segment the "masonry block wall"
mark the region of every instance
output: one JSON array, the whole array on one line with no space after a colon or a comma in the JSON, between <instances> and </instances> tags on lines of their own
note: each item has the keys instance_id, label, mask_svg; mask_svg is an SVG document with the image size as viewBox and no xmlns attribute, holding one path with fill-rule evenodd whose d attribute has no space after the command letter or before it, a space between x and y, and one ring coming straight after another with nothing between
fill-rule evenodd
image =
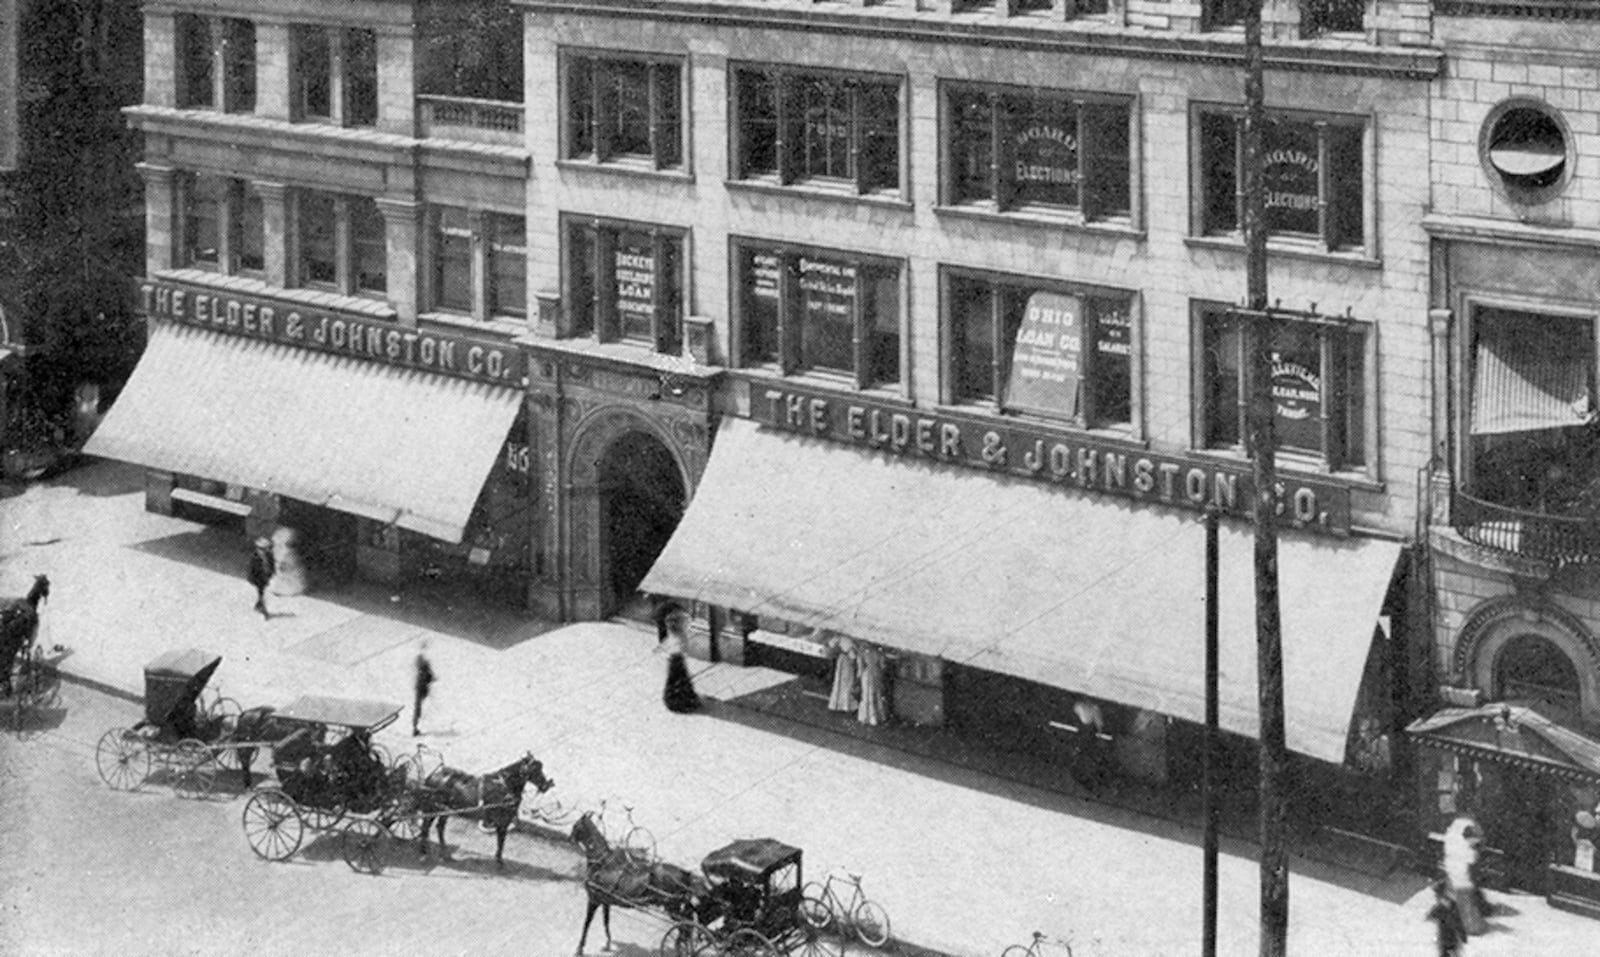
<instances>
[{"instance_id":1,"label":"masonry block wall","mask_svg":"<svg viewBox=\"0 0 1600 957\"><path fill-rule=\"evenodd\" d=\"M900 260L906 275L907 390L918 404L941 403L940 269L954 266L1133 290L1139 310L1141 437L1160 450L1189 450L1194 443L1192 302L1239 302L1245 283L1242 246L1192 237L1191 107L1200 103L1240 105L1243 96L1238 64L1026 49L705 23L694 26L552 15L529 11L525 61L533 187L528 194L533 287L556 291L561 282L559 222L564 213L687 228L692 266L690 313L714 318L723 356L731 343L729 235L783 241ZM1381 479L1356 491L1356 525L1408 537L1413 530L1417 474L1429 457L1428 245L1419 225L1428 195L1417 173L1428 153L1428 81L1399 75L1361 75L1354 71L1272 72L1266 89L1270 107L1371 116L1367 187L1375 196L1373 257L1273 254L1270 295L1286 307L1352 315L1377 329L1380 423L1373 441ZM1030 222L1018 217L955 215L939 208L943 145L940 132L941 82L959 80L1030 87L1042 81L1062 90L1127 94L1137 98L1137 221L1131 227ZM729 183L728 65L731 60L855 70L904 77L908 189L902 201L834 197ZM559 54L566 47L680 56L688 72L689 166L681 175L642 174L615 167L560 162Z\"/></svg>"}]
</instances>

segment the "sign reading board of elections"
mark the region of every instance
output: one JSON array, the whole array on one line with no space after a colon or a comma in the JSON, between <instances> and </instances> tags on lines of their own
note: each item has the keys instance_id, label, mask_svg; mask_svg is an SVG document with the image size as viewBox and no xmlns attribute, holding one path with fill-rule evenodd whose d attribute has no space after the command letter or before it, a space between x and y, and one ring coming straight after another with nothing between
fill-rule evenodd
<instances>
[{"instance_id":1,"label":"sign reading board of elections","mask_svg":"<svg viewBox=\"0 0 1600 957\"><path fill-rule=\"evenodd\" d=\"M1248 463L1225 463L1209 457L1157 452L1136 444L1056 430L1011 420L923 410L870 399L752 383L752 419L780 429L898 455L910 456L962 467L978 468L1089 491L1191 509L1216 508L1227 515L1248 516L1253 496ZM1349 532L1351 514L1350 489L1342 483L1280 472L1276 498L1282 524L1341 535Z\"/></svg>"},{"instance_id":2,"label":"sign reading board of elections","mask_svg":"<svg viewBox=\"0 0 1600 957\"><path fill-rule=\"evenodd\" d=\"M1007 409L1073 417L1079 415L1084 343L1082 301L1078 297L1041 291L1029 297L1014 345L1004 404Z\"/></svg>"},{"instance_id":3,"label":"sign reading board of elections","mask_svg":"<svg viewBox=\"0 0 1600 957\"><path fill-rule=\"evenodd\" d=\"M231 334L497 384L520 386L525 378L525 357L517 347L399 326L389 322L286 301L223 292L205 287L163 280L140 284L141 302L145 315Z\"/></svg>"},{"instance_id":4,"label":"sign reading board of elections","mask_svg":"<svg viewBox=\"0 0 1600 957\"><path fill-rule=\"evenodd\" d=\"M1320 197L1318 151L1315 132L1308 128L1280 123L1268 124L1263 164L1264 201L1267 224L1274 231L1314 234L1318 232Z\"/></svg>"}]
</instances>

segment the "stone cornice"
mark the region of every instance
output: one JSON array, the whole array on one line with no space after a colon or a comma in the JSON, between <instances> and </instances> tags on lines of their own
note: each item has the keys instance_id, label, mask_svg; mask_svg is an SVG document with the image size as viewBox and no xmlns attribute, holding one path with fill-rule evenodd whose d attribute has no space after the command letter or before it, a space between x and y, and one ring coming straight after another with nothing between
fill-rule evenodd
<instances>
[{"instance_id":1,"label":"stone cornice","mask_svg":"<svg viewBox=\"0 0 1600 957\"><path fill-rule=\"evenodd\" d=\"M1600 229L1538 225L1509 220L1435 213L1423 217L1422 226L1429 235L1437 239L1552 248L1561 247L1600 250Z\"/></svg>"},{"instance_id":2,"label":"stone cornice","mask_svg":"<svg viewBox=\"0 0 1600 957\"><path fill-rule=\"evenodd\" d=\"M511 0L512 4L532 13L792 30L816 33L980 46L990 49L1030 50L1107 57L1176 61L1243 67L1242 35L1207 33L1180 33L1108 26L1090 21L1057 24L957 21L930 11L903 11L877 7L832 9L739 5L711 0ZM1308 41L1294 44L1270 43L1265 52L1266 69L1363 75L1426 81L1441 75L1443 52L1432 48L1382 47L1343 41Z\"/></svg>"}]
</instances>

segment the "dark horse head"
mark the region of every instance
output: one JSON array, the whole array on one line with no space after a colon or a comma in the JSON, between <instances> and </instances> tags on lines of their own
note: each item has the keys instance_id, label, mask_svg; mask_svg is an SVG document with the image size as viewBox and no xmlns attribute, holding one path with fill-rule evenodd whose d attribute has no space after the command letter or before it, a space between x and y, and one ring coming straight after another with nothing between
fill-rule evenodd
<instances>
[{"instance_id":1,"label":"dark horse head","mask_svg":"<svg viewBox=\"0 0 1600 957\"><path fill-rule=\"evenodd\" d=\"M514 821L524 789L531 783L541 794L555 785L545 774L541 762L528 753L511 764L491 773L479 776L446 766L433 771L410 795L411 811L423 817L420 839L421 853L427 853L429 829L436 826L441 855L449 857L444 835L447 821L453 815L485 821L495 830L497 841L495 858L497 866L504 867L503 850L507 833Z\"/></svg>"},{"instance_id":2,"label":"dark horse head","mask_svg":"<svg viewBox=\"0 0 1600 957\"><path fill-rule=\"evenodd\" d=\"M607 951L613 947L609 923L610 911L613 906L630 909L659 909L676 921L695 919L705 923L707 917L703 912L709 902L710 887L706 879L683 868L667 863L642 861L610 845L591 813L584 812L575 823L570 836L584 851L586 862L585 882L587 910L576 953L582 954L590 926L597 910L601 911Z\"/></svg>"},{"instance_id":3,"label":"dark horse head","mask_svg":"<svg viewBox=\"0 0 1600 957\"><path fill-rule=\"evenodd\" d=\"M50 584L48 577L42 574L36 576L33 585L26 596L20 598L0 599L0 690L8 697L12 691L11 684L12 668L17 655L28 650L36 637L39 624L38 605L49 596Z\"/></svg>"}]
</instances>

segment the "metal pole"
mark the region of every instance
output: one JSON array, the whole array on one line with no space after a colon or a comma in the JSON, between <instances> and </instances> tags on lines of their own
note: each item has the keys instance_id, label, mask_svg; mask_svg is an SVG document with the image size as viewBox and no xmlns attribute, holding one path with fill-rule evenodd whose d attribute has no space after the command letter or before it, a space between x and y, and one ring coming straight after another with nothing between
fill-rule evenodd
<instances>
[{"instance_id":1,"label":"metal pole","mask_svg":"<svg viewBox=\"0 0 1600 957\"><path fill-rule=\"evenodd\" d=\"M1219 609L1218 604L1219 551L1218 546L1218 512L1213 508L1207 510L1204 517L1205 533L1206 601L1205 624L1205 721L1202 762L1203 855L1204 859L1202 957L1215 957L1217 942L1218 872L1218 815L1213 789L1215 743L1219 719L1218 656Z\"/></svg>"},{"instance_id":2,"label":"metal pole","mask_svg":"<svg viewBox=\"0 0 1600 957\"><path fill-rule=\"evenodd\" d=\"M1260 956L1285 957L1288 920L1288 886L1285 783L1287 765L1277 565L1275 435L1275 404L1271 390L1273 340L1268 310L1268 266L1262 162L1265 119L1262 35L1262 0L1246 0L1244 38L1246 114L1242 139L1242 163L1244 202L1243 230L1246 252L1248 322L1245 326L1249 372L1249 450L1252 458L1255 585L1259 730Z\"/></svg>"}]
</instances>

